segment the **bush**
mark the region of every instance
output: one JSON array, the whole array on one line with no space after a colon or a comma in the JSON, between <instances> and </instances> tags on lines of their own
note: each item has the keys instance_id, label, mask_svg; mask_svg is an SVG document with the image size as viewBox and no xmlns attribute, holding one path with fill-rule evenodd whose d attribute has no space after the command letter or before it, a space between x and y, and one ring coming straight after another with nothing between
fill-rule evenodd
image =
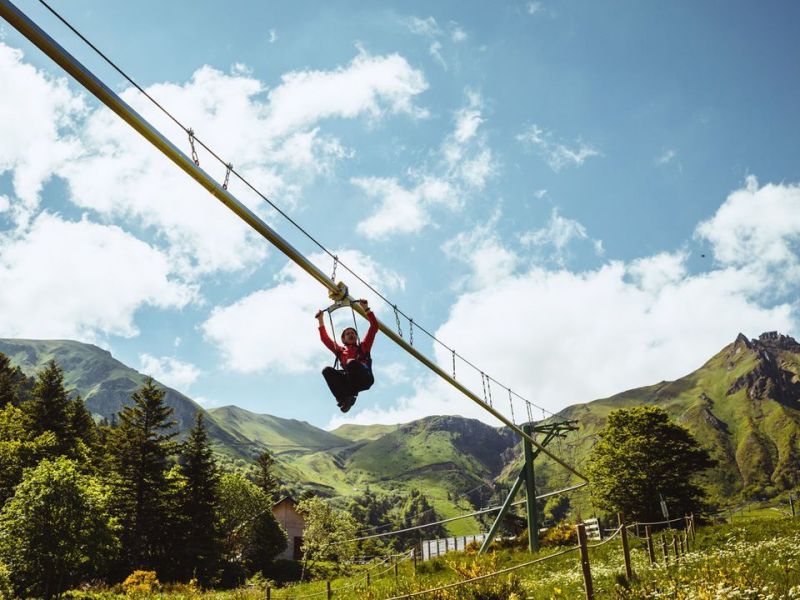
<instances>
[{"instance_id":1,"label":"bush","mask_svg":"<svg viewBox=\"0 0 800 600\"><path fill-rule=\"evenodd\" d=\"M302 562L285 559L275 559L265 570L265 576L281 585L286 583L299 581L302 574Z\"/></svg>"},{"instance_id":2,"label":"bush","mask_svg":"<svg viewBox=\"0 0 800 600\"><path fill-rule=\"evenodd\" d=\"M11 575L9 570L5 564L0 563L0 600L10 600L14 598L13 587L11 581Z\"/></svg>"},{"instance_id":3,"label":"bush","mask_svg":"<svg viewBox=\"0 0 800 600\"><path fill-rule=\"evenodd\" d=\"M160 584L157 578L156 572L150 571L136 570L128 576L122 585L124 591L127 596L133 597L150 595L160 590Z\"/></svg>"},{"instance_id":4,"label":"bush","mask_svg":"<svg viewBox=\"0 0 800 600\"><path fill-rule=\"evenodd\" d=\"M575 527L567 523L561 523L543 532L540 537L541 546L573 546L577 544L577 533Z\"/></svg>"},{"instance_id":5,"label":"bush","mask_svg":"<svg viewBox=\"0 0 800 600\"><path fill-rule=\"evenodd\" d=\"M418 563L417 570L417 574L430 574L440 572L447 568L443 558L435 558L430 560Z\"/></svg>"}]
</instances>

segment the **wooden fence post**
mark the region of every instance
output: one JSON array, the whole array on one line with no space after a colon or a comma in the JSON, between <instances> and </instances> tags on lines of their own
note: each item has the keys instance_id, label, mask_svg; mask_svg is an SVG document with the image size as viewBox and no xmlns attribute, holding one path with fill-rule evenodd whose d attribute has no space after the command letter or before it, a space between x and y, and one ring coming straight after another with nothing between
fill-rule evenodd
<instances>
[{"instance_id":1,"label":"wooden fence post","mask_svg":"<svg viewBox=\"0 0 800 600\"><path fill-rule=\"evenodd\" d=\"M580 548L580 557L584 581L585 587L586 600L593 600L594 598L588 551L585 524L581 523L576 526Z\"/></svg>"},{"instance_id":2,"label":"wooden fence post","mask_svg":"<svg viewBox=\"0 0 800 600\"><path fill-rule=\"evenodd\" d=\"M412 549L412 555L413 561L414 573L416 576L417 572L417 566L418 568L417 561L417 554L416 547Z\"/></svg>"},{"instance_id":3,"label":"wooden fence post","mask_svg":"<svg viewBox=\"0 0 800 600\"><path fill-rule=\"evenodd\" d=\"M398 577L398 563L395 559L394 566L394 576L396 580Z\"/></svg>"},{"instance_id":4,"label":"wooden fence post","mask_svg":"<svg viewBox=\"0 0 800 600\"><path fill-rule=\"evenodd\" d=\"M790 506L791 516L794 517L796 516L795 505L794 507L793 496L791 492L789 494L789 502Z\"/></svg>"},{"instance_id":5,"label":"wooden fence post","mask_svg":"<svg viewBox=\"0 0 800 600\"><path fill-rule=\"evenodd\" d=\"M679 557L678 540L677 536L673 533L672 542L673 548L676 558L676 563Z\"/></svg>"},{"instance_id":6,"label":"wooden fence post","mask_svg":"<svg viewBox=\"0 0 800 600\"><path fill-rule=\"evenodd\" d=\"M371 582L370 581L370 574L371 573L367 572L366 577L366 583L367 587L369 587Z\"/></svg>"},{"instance_id":7,"label":"wooden fence post","mask_svg":"<svg viewBox=\"0 0 800 600\"><path fill-rule=\"evenodd\" d=\"M669 558L668 547L665 534L662 532L661 538L663 555L665 566L668 566L669 562Z\"/></svg>"},{"instance_id":8,"label":"wooden fence post","mask_svg":"<svg viewBox=\"0 0 800 600\"><path fill-rule=\"evenodd\" d=\"M621 542L623 550L627 581L631 581L633 576L632 571L629 546L628 535L623 512L618 512L618 521L620 529L621 538Z\"/></svg>"},{"instance_id":9,"label":"wooden fence post","mask_svg":"<svg viewBox=\"0 0 800 600\"><path fill-rule=\"evenodd\" d=\"M326 596L328 600L330 600L332 597L331 585L330 581L326 581Z\"/></svg>"},{"instance_id":10,"label":"wooden fence post","mask_svg":"<svg viewBox=\"0 0 800 600\"><path fill-rule=\"evenodd\" d=\"M269 585L267 586L266 587L265 596L266 600L271 600L271 590Z\"/></svg>"},{"instance_id":11,"label":"wooden fence post","mask_svg":"<svg viewBox=\"0 0 800 600\"><path fill-rule=\"evenodd\" d=\"M655 564L656 560L651 528L648 524L645 528L645 533L647 545L648 553L651 565Z\"/></svg>"},{"instance_id":12,"label":"wooden fence post","mask_svg":"<svg viewBox=\"0 0 800 600\"><path fill-rule=\"evenodd\" d=\"M694 514L690 513L691 532L692 536L692 541L695 541L696 533L695 521Z\"/></svg>"}]
</instances>

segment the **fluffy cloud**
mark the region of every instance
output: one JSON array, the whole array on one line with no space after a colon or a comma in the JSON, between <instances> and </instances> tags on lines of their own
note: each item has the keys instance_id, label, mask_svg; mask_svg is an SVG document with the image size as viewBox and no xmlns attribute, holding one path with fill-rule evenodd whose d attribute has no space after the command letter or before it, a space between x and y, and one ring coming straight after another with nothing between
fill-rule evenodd
<instances>
[{"instance_id":1,"label":"fluffy cloud","mask_svg":"<svg viewBox=\"0 0 800 600\"><path fill-rule=\"evenodd\" d=\"M75 122L85 111L83 99L69 90L66 79L55 79L24 62L22 52L0 43L0 107L0 172L13 171L14 192L20 201L13 205L14 219L24 224L38 206L38 196L45 181L51 177L56 166L77 155L79 151L79 145L72 132Z\"/></svg>"},{"instance_id":2,"label":"fluffy cloud","mask_svg":"<svg viewBox=\"0 0 800 600\"><path fill-rule=\"evenodd\" d=\"M288 373L299 373L313 370L328 352L320 343L313 318L316 311L328 302L322 287L291 262L276 277L277 285L253 293L228 306L215 308L202 327L205 337L219 348L229 368L242 373L253 373L271 370ZM356 251L346 250L337 253L341 261L368 281L381 281L383 290L388 292L402 288L405 283L398 275L382 267L366 256ZM351 286L351 296L367 298L378 312L383 308L375 296L360 284L342 275ZM350 311L342 309L333 314L337 334L353 320ZM317 255L309 258L316 264L325 264L327 257ZM359 316L359 328L367 326Z\"/></svg>"},{"instance_id":3,"label":"fluffy cloud","mask_svg":"<svg viewBox=\"0 0 800 600\"><path fill-rule=\"evenodd\" d=\"M574 241L590 240L585 227L579 222L560 215L557 208L553 208L547 226L536 230L524 233L520 237L520 241L523 245L539 251L539 259L553 262L562 266L568 256L568 249ZM603 255L602 241L593 239L594 250L597 255Z\"/></svg>"},{"instance_id":4,"label":"fluffy cloud","mask_svg":"<svg viewBox=\"0 0 800 600\"><path fill-rule=\"evenodd\" d=\"M516 137L525 147L535 149L553 170L557 172L568 166L581 166L590 157L600 155L599 151L581 141L577 147L569 147L561 143L554 141L552 133L544 130L535 124Z\"/></svg>"},{"instance_id":5,"label":"fluffy cloud","mask_svg":"<svg viewBox=\"0 0 800 600\"><path fill-rule=\"evenodd\" d=\"M229 75L205 66L197 71L187 84L157 84L147 90L168 107L181 107L180 118L187 123L203 124L199 135L222 156L236 156L236 168L261 187L291 203L305 182L332 169L336 161L351 155L338 139L323 135L317 125L323 119L367 116L372 122L386 115L404 113L418 117L425 113L414 105L414 98L427 87L423 76L398 55L372 56L362 51L347 65L331 71L294 71L283 76L281 83L263 98L266 87L240 67ZM254 264L264 257L265 245L253 242L254 235L222 206L139 137L107 109L95 111L81 132L86 151L82 157L63 166L61 173L69 183L72 199L77 205L94 210L108 218L133 219L156 232L169 245L171 257L184 275L239 270ZM189 146L185 134L131 89L122 96L181 148ZM233 181L230 188L255 210L263 210L264 204ZM225 170L198 148L201 164L222 178Z\"/></svg>"},{"instance_id":6,"label":"fluffy cloud","mask_svg":"<svg viewBox=\"0 0 800 600\"><path fill-rule=\"evenodd\" d=\"M146 353L139 354L140 371L150 376L164 384L185 393L188 388L196 381L200 374L200 370L195 366L189 363L170 357L156 357Z\"/></svg>"},{"instance_id":7,"label":"fluffy cloud","mask_svg":"<svg viewBox=\"0 0 800 600\"><path fill-rule=\"evenodd\" d=\"M689 254L686 250L643 257L628 263L612 260L598 269L575 272L562 268L551 270L536 266L523 273L513 272L483 288L466 290L453 306L445 323L434 334L495 378L512 386L515 391L550 410L611 395L637 386L678 378L697 368L741 332L751 337L771 329L798 335L797 279L790 280L791 292L776 302L770 290L784 285L785 273L773 265L794 265L798 260L798 186L770 184L760 188L752 178L745 188L733 192L712 218L698 226L697 235L711 243L720 266L706 272L692 273L688 266ZM363 409L336 422L400 422L431 414L461 414L494 421L437 379L425 376L415 382L415 392L386 409ZM458 378L481 395L481 377L459 364ZM495 405L509 416L507 391L494 387ZM452 358L447 350L436 347L436 361L449 372ZM517 420L524 414L524 404L515 402Z\"/></svg>"},{"instance_id":8,"label":"fluffy cloud","mask_svg":"<svg viewBox=\"0 0 800 600\"><path fill-rule=\"evenodd\" d=\"M785 270L784 276L792 273L796 276L800 261L798 246L800 239L800 186L769 184L759 188L758 181L754 176L749 176L745 187L732 193L712 218L700 224L697 229L697 236L711 244L716 260L723 265L739 267L755 263L767 268L778 268Z\"/></svg>"},{"instance_id":9,"label":"fluffy cloud","mask_svg":"<svg viewBox=\"0 0 800 600\"><path fill-rule=\"evenodd\" d=\"M454 130L446 136L437 152L435 165L427 165L409 172L410 183L405 185L395 178L359 177L350 181L369 196L378 200L378 205L373 213L357 225L357 230L365 236L375 239L382 239L391 235L416 233L433 222L433 210L439 206L455 211L463 206L464 199L477 192L482 191L488 181L497 171L495 159L479 129L483 122L481 97L477 92L467 91L467 105L454 112Z\"/></svg>"},{"instance_id":10,"label":"fluffy cloud","mask_svg":"<svg viewBox=\"0 0 800 600\"><path fill-rule=\"evenodd\" d=\"M423 19L411 16L404 21L409 30L416 35L421 35L429 37L433 37L441 34L441 30L435 18L431 16Z\"/></svg>"},{"instance_id":11,"label":"fluffy cloud","mask_svg":"<svg viewBox=\"0 0 800 600\"><path fill-rule=\"evenodd\" d=\"M40 213L25 233L9 233L0 237L0 329L9 337L98 339L104 335L132 336L138 334L133 322L135 312L141 307L176 308L184 306L193 296L192 289L173 280L167 256L116 227L103 226L85 220L71 222L47 213Z\"/></svg>"}]
</instances>

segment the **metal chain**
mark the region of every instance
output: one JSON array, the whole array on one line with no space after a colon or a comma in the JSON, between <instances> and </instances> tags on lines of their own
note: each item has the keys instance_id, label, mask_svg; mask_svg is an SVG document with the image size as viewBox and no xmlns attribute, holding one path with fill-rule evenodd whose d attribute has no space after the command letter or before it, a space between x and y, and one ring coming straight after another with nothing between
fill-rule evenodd
<instances>
[{"instance_id":1,"label":"metal chain","mask_svg":"<svg viewBox=\"0 0 800 600\"><path fill-rule=\"evenodd\" d=\"M396 303L394 306L393 304L394 313L396 321L396 325L399 337L403 340L403 334L400 321L398 309Z\"/></svg>"},{"instance_id":2,"label":"metal chain","mask_svg":"<svg viewBox=\"0 0 800 600\"><path fill-rule=\"evenodd\" d=\"M528 419L529 422L532 423L534 419L533 420L532 414L530 401L529 403L526 399L525 403Z\"/></svg>"},{"instance_id":3,"label":"metal chain","mask_svg":"<svg viewBox=\"0 0 800 600\"><path fill-rule=\"evenodd\" d=\"M452 360L453 378L455 381L456 377L456 354L455 350L452 350Z\"/></svg>"},{"instance_id":4,"label":"metal chain","mask_svg":"<svg viewBox=\"0 0 800 600\"><path fill-rule=\"evenodd\" d=\"M413 319L409 319L409 323L410 341L410 345L413 346L414 344L414 323Z\"/></svg>"},{"instance_id":5,"label":"metal chain","mask_svg":"<svg viewBox=\"0 0 800 600\"><path fill-rule=\"evenodd\" d=\"M335 284L336 273L338 264L338 255L334 255L333 258L334 258L333 271L332 269L331 282L332 280Z\"/></svg>"},{"instance_id":6,"label":"metal chain","mask_svg":"<svg viewBox=\"0 0 800 600\"><path fill-rule=\"evenodd\" d=\"M485 373L482 371L480 372L482 385L484 402L486 403L487 401L486 379Z\"/></svg>"},{"instance_id":7,"label":"metal chain","mask_svg":"<svg viewBox=\"0 0 800 600\"><path fill-rule=\"evenodd\" d=\"M195 141L194 132L192 128L188 129L188 134L191 150L191 156L196 166L200 166L199 158L195 146Z\"/></svg>"},{"instance_id":8,"label":"metal chain","mask_svg":"<svg viewBox=\"0 0 800 600\"><path fill-rule=\"evenodd\" d=\"M487 374L486 379L488 395L488 401L490 406L493 407L493 403L491 385L491 380Z\"/></svg>"},{"instance_id":9,"label":"metal chain","mask_svg":"<svg viewBox=\"0 0 800 600\"><path fill-rule=\"evenodd\" d=\"M223 185L222 186L224 190L227 190L231 173L233 169L233 164L229 162L229 163L226 164L226 171Z\"/></svg>"},{"instance_id":10,"label":"metal chain","mask_svg":"<svg viewBox=\"0 0 800 600\"><path fill-rule=\"evenodd\" d=\"M512 393L511 389L509 387L509 400L511 412L512 422L516 425L513 402Z\"/></svg>"}]
</instances>

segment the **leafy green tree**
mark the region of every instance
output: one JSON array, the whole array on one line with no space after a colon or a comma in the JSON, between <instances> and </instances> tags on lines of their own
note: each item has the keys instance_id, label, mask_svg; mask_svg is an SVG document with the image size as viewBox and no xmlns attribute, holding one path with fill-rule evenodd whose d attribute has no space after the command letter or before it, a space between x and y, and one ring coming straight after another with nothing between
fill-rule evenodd
<instances>
[{"instance_id":1,"label":"leafy green tree","mask_svg":"<svg viewBox=\"0 0 800 600\"><path fill-rule=\"evenodd\" d=\"M116 552L117 542L110 525L102 491L98 484L88 476L81 474L76 463L64 457L59 457L52 461L44 460L35 468L27 471L23 480L17 487L14 495L0 511L0 562L8 566L16 593L22 597L33 596L49 598L56 596L85 577L97 576L102 571L105 561Z\"/></svg>"},{"instance_id":2,"label":"leafy green tree","mask_svg":"<svg viewBox=\"0 0 800 600\"><path fill-rule=\"evenodd\" d=\"M122 527L122 568L130 572L134 567L160 571L168 570L174 562L167 563L174 536L175 513L172 509L175 491L167 476L170 456L176 453L176 445L171 439L177 434L173 430L174 422L170 420L173 410L164 403L164 391L157 387L152 379L148 378L143 386L132 394L133 405L124 407L119 414L119 427L113 429L109 443L110 459L110 482L112 493L112 510Z\"/></svg>"},{"instance_id":3,"label":"leafy green tree","mask_svg":"<svg viewBox=\"0 0 800 600\"><path fill-rule=\"evenodd\" d=\"M304 556L301 580L316 561L325 560L341 563L353 559L357 550L357 544L351 541L356 535L358 524L349 513L335 509L319 497L311 497L300 502L297 506L297 511L303 516L305 527L301 550Z\"/></svg>"},{"instance_id":4,"label":"leafy green tree","mask_svg":"<svg viewBox=\"0 0 800 600\"><path fill-rule=\"evenodd\" d=\"M255 482L269 497L274 502L277 498L280 486L280 482L275 474L275 460L269 451L265 450L256 458L256 465Z\"/></svg>"},{"instance_id":5,"label":"leafy green tree","mask_svg":"<svg viewBox=\"0 0 800 600\"><path fill-rule=\"evenodd\" d=\"M359 525L361 531L366 535L370 533L377 533L389 531L395 526L390 514L394 508L394 499L382 494L378 494L367 487L362 493L352 498L346 509ZM391 546L394 540L390 538L374 538L362 541L360 552L366 555L380 554L387 546Z\"/></svg>"},{"instance_id":6,"label":"leafy green tree","mask_svg":"<svg viewBox=\"0 0 800 600\"><path fill-rule=\"evenodd\" d=\"M601 508L612 512L623 511L629 520L661 520L659 494L666 500L672 515L681 515L691 512L699 512L703 504L704 490L695 483L695 475L716 464L685 428L670 421L668 414L658 407L641 406L611 412L590 457L588 471L596 501Z\"/></svg>"},{"instance_id":7,"label":"leafy green tree","mask_svg":"<svg viewBox=\"0 0 800 600\"><path fill-rule=\"evenodd\" d=\"M265 492L255 484L239 474L225 474L220 477L218 515L219 529L223 542L223 556L225 560L225 578L227 584L235 584L252 575L257 571L263 571L287 546L286 534L275 519L272 510L273 502Z\"/></svg>"},{"instance_id":8,"label":"leafy green tree","mask_svg":"<svg viewBox=\"0 0 800 600\"><path fill-rule=\"evenodd\" d=\"M50 430L38 435L29 429L27 419L22 410L11 404L7 404L4 408L0 408L0 506L13 495L15 486L22 480L24 469L35 466L42 459L55 454L57 443L56 437Z\"/></svg>"},{"instance_id":9,"label":"leafy green tree","mask_svg":"<svg viewBox=\"0 0 800 600\"><path fill-rule=\"evenodd\" d=\"M188 575L193 575L201 585L208 586L216 570L219 556L220 543L217 528L216 512L219 501L219 473L208 438L202 412L197 411L195 423L182 447L180 457L180 468L185 481L181 493L181 513L186 522L184 528L184 554L189 571Z\"/></svg>"}]
</instances>

